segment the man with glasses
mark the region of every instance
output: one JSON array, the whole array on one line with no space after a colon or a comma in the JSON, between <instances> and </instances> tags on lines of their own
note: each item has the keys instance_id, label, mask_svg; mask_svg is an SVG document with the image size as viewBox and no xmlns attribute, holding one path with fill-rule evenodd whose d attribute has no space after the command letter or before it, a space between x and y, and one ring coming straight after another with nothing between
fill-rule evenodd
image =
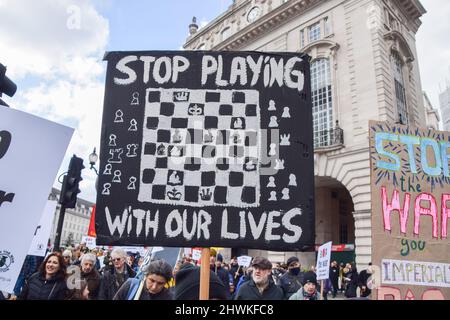
<instances>
[{"instance_id":1,"label":"man with glasses","mask_svg":"<svg viewBox=\"0 0 450 320\"><path fill-rule=\"evenodd\" d=\"M129 278L133 278L136 276L136 272L126 263L127 255L125 251L121 248L117 248L112 251L111 256L111 260L113 263L113 268L106 270L105 271L101 281L99 296L99 300L112 300L115 295L119 289Z\"/></svg>"},{"instance_id":2,"label":"man with glasses","mask_svg":"<svg viewBox=\"0 0 450 320\"><path fill-rule=\"evenodd\" d=\"M144 267L143 272L145 278L143 288L138 297L135 295L140 293L138 289L140 282L138 278L129 279L123 284L114 297L114 300L172 300L172 293L164 286L172 279L172 268L168 263L163 260L158 260L150 263L148 266Z\"/></svg>"}]
</instances>

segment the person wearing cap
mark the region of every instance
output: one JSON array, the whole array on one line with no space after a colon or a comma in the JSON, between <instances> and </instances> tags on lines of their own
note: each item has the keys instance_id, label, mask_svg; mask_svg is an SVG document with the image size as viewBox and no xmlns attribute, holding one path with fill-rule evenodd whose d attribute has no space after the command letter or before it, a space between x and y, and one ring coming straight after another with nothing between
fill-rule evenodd
<instances>
[{"instance_id":1,"label":"person wearing cap","mask_svg":"<svg viewBox=\"0 0 450 320\"><path fill-rule=\"evenodd\" d=\"M298 257L292 256L287 261L288 271L280 278L279 285L283 291L285 299L288 299L302 287L302 283L304 274L301 272L300 265Z\"/></svg>"},{"instance_id":2,"label":"person wearing cap","mask_svg":"<svg viewBox=\"0 0 450 320\"><path fill-rule=\"evenodd\" d=\"M263 257L257 257L253 259L251 266L253 270L251 279L241 285L234 299L237 300L283 300L284 297L282 289L275 284L271 276L272 264L269 260Z\"/></svg>"},{"instance_id":3,"label":"person wearing cap","mask_svg":"<svg viewBox=\"0 0 450 320\"><path fill-rule=\"evenodd\" d=\"M200 268L189 263L184 263L180 268L175 277L174 300L199 300L200 280ZM209 292L209 300L226 300L228 297L226 289L223 283L213 271L210 271Z\"/></svg>"},{"instance_id":4,"label":"person wearing cap","mask_svg":"<svg viewBox=\"0 0 450 320\"><path fill-rule=\"evenodd\" d=\"M302 284L302 286L297 292L290 296L289 300L321 300L321 296L317 289L317 280L316 275L313 271L309 271L305 273L304 274Z\"/></svg>"},{"instance_id":5,"label":"person wearing cap","mask_svg":"<svg viewBox=\"0 0 450 320\"><path fill-rule=\"evenodd\" d=\"M172 300L173 298L172 294L168 288L166 288L166 284L172 279L172 266L163 260L157 260L152 262L142 270L145 278L143 287L138 300ZM137 278L129 278L120 288L114 296L113 300L134 300L141 284L141 280Z\"/></svg>"}]
</instances>

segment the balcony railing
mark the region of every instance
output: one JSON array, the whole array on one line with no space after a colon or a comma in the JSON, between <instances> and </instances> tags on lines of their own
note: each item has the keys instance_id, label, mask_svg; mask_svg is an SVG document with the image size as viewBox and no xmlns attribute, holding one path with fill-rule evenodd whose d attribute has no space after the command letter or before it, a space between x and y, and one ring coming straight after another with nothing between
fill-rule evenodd
<instances>
[{"instance_id":1,"label":"balcony railing","mask_svg":"<svg viewBox=\"0 0 450 320\"><path fill-rule=\"evenodd\" d=\"M339 127L339 125L338 121L336 121L336 125L334 129L325 130L316 132L314 132L314 148L323 148L337 146L343 146L344 142L344 138L343 129Z\"/></svg>"}]
</instances>

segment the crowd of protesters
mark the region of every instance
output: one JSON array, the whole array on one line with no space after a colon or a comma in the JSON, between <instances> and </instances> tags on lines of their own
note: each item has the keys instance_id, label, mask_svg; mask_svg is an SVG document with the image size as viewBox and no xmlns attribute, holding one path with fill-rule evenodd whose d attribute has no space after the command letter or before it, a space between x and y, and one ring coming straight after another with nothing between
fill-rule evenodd
<instances>
[{"instance_id":1,"label":"crowd of protesters","mask_svg":"<svg viewBox=\"0 0 450 320\"><path fill-rule=\"evenodd\" d=\"M122 248L116 248L110 252L105 250L89 250L82 245L72 249L68 248L59 252L53 252L47 255L45 259L33 256L27 256L16 284L13 294L8 299L27 300L199 300L200 267L189 255L184 257L173 266L162 260L155 260L142 267L143 257L138 254L127 253ZM330 293L333 299L340 295L351 298L367 298L371 293L369 284L372 266L358 274L354 263L339 264L335 261L331 262L329 279L318 283L314 266L303 270L298 257L292 256L284 263L273 264L265 257L254 257L249 267L239 266L237 258L232 258L227 264L220 253L210 256L210 299L231 300L316 300L327 299Z\"/></svg>"}]
</instances>

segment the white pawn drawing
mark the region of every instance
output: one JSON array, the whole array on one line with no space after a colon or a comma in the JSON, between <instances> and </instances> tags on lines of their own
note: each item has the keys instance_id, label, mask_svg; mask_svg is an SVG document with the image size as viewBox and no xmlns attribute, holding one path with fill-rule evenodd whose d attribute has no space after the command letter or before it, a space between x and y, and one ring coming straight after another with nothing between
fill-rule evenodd
<instances>
[{"instance_id":1,"label":"white pawn drawing","mask_svg":"<svg viewBox=\"0 0 450 320\"><path fill-rule=\"evenodd\" d=\"M122 110L118 109L120 110L117 110L115 114L115 118L114 123L122 123L123 121L123 114Z\"/></svg>"},{"instance_id":2,"label":"white pawn drawing","mask_svg":"<svg viewBox=\"0 0 450 320\"><path fill-rule=\"evenodd\" d=\"M282 198L280 199L285 200L289 200L290 198L289 194L289 190L288 188L284 188L282 191Z\"/></svg>"},{"instance_id":3,"label":"white pawn drawing","mask_svg":"<svg viewBox=\"0 0 450 320\"><path fill-rule=\"evenodd\" d=\"M133 118L130 122L130 126L128 130L129 131L137 131L137 121L134 119Z\"/></svg>"},{"instance_id":4,"label":"white pawn drawing","mask_svg":"<svg viewBox=\"0 0 450 320\"><path fill-rule=\"evenodd\" d=\"M271 197L267 200L270 201L277 201L276 195L276 191L271 191L270 196Z\"/></svg>"},{"instance_id":5,"label":"white pawn drawing","mask_svg":"<svg viewBox=\"0 0 450 320\"><path fill-rule=\"evenodd\" d=\"M269 101L269 106L268 111L276 111L275 104L276 103L272 100Z\"/></svg>"},{"instance_id":6,"label":"white pawn drawing","mask_svg":"<svg viewBox=\"0 0 450 320\"><path fill-rule=\"evenodd\" d=\"M275 181L275 177L271 176L270 178L269 176L269 184L268 182L267 187L276 187Z\"/></svg>"},{"instance_id":7,"label":"white pawn drawing","mask_svg":"<svg viewBox=\"0 0 450 320\"><path fill-rule=\"evenodd\" d=\"M139 105L139 92L135 92L132 94L132 98L131 105Z\"/></svg>"},{"instance_id":8,"label":"white pawn drawing","mask_svg":"<svg viewBox=\"0 0 450 320\"><path fill-rule=\"evenodd\" d=\"M276 145L275 143L271 143L270 145L269 156L275 156L276 154Z\"/></svg>"},{"instance_id":9,"label":"white pawn drawing","mask_svg":"<svg viewBox=\"0 0 450 320\"><path fill-rule=\"evenodd\" d=\"M283 114L282 113L282 118L291 118L289 110L289 107L284 107Z\"/></svg>"},{"instance_id":10,"label":"white pawn drawing","mask_svg":"<svg viewBox=\"0 0 450 320\"><path fill-rule=\"evenodd\" d=\"M269 127L273 128L274 127L278 127L277 118L277 116L271 116L270 118Z\"/></svg>"},{"instance_id":11,"label":"white pawn drawing","mask_svg":"<svg viewBox=\"0 0 450 320\"><path fill-rule=\"evenodd\" d=\"M289 184L287 185L292 186L297 186L296 178L295 174L290 174L289 179Z\"/></svg>"},{"instance_id":12,"label":"white pawn drawing","mask_svg":"<svg viewBox=\"0 0 450 320\"><path fill-rule=\"evenodd\" d=\"M116 146L117 146L116 142L117 136L113 134L112 133L109 137L109 146L115 147Z\"/></svg>"},{"instance_id":13,"label":"white pawn drawing","mask_svg":"<svg viewBox=\"0 0 450 320\"><path fill-rule=\"evenodd\" d=\"M114 172L114 176L112 180L112 182L117 183L121 183L121 171L119 170L115 170Z\"/></svg>"},{"instance_id":14,"label":"white pawn drawing","mask_svg":"<svg viewBox=\"0 0 450 320\"><path fill-rule=\"evenodd\" d=\"M135 190L136 188L136 184L137 178L133 176L129 178L129 182L130 182L127 187L127 190Z\"/></svg>"}]
</instances>

